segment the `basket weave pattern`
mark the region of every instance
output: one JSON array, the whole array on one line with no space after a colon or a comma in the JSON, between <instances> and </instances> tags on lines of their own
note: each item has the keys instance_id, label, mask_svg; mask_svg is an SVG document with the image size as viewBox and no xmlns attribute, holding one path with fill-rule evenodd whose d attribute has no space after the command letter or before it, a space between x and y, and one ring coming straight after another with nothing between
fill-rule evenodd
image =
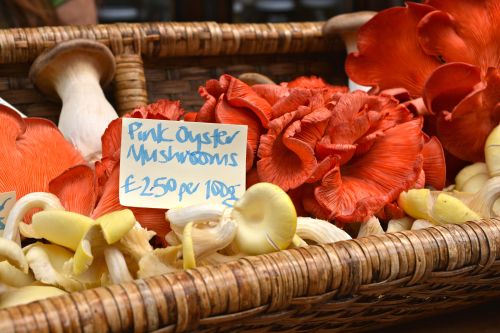
<instances>
[{"instance_id":1,"label":"basket weave pattern","mask_svg":"<svg viewBox=\"0 0 500 333\"><path fill-rule=\"evenodd\" d=\"M461 225L448 225L421 230L374 236L322 246L314 246L247 258L223 265L209 266L128 283L78 292L0 311L0 332L132 332L232 331L277 331L299 332L324 329L330 332L349 332L360 331L481 302L500 295L500 220L491 220ZM250 71L257 71L269 75L278 82L303 74L321 75L336 83L345 81L342 71L343 50L337 41L324 41L320 23L261 24L164 23L160 24L123 24L82 27L68 27L0 30L0 95L29 115L57 119L60 105L37 92L27 78L30 63L45 49L60 41L75 38L95 39L109 46L117 59L117 71L113 86L107 92L120 114L161 97L182 99L185 109L196 109L202 102L195 89L206 80L226 72L233 74Z\"/></svg>"}]
</instances>

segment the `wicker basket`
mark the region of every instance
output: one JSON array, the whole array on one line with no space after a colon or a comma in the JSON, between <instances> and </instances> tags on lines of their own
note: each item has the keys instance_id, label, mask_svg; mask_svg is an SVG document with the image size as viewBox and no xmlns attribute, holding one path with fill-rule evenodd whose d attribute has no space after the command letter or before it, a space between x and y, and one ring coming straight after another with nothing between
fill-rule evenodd
<instances>
[{"instance_id":1,"label":"wicker basket","mask_svg":"<svg viewBox=\"0 0 500 333\"><path fill-rule=\"evenodd\" d=\"M349 332L366 330L481 302L500 295L500 266L498 250L500 246L500 221L490 220L481 222L430 228L425 230L373 236L329 245L314 246L247 258L229 264L205 267L128 283L74 293L0 311L0 332L88 332L155 331L162 332L195 330L206 331L310 331L324 329L333 332ZM182 99L184 108L194 110L202 104L196 89L210 78L216 78L223 73L237 74L250 71L261 72L280 82L302 74L318 74L335 83L345 82L343 71L344 50L339 40L325 41L321 34L322 23L258 24L165 23L161 24L123 24L82 27L68 27L0 30L0 95L30 116L42 116L56 121L60 105L49 101L34 89L27 76L30 64L38 54L62 40L81 38L95 39L107 45L117 57L117 71L114 84L107 93L121 113L159 98Z\"/></svg>"}]
</instances>

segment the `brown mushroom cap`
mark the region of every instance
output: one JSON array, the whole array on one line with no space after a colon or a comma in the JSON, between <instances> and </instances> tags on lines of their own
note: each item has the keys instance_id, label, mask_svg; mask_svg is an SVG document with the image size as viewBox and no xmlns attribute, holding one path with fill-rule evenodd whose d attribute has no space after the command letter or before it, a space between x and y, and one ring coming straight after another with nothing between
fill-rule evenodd
<instances>
[{"instance_id":1,"label":"brown mushroom cap","mask_svg":"<svg viewBox=\"0 0 500 333\"><path fill-rule=\"evenodd\" d=\"M54 98L58 97L55 87L56 80L60 73L70 66L76 61L84 61L92 64L100 75L100 83L103 87L110 83L114 76L116 66L114 56L107 46L95 41L83 39L74 39L76 40L65 41L58 44L53 48L46 51L36 58L30 69L29 76L33 83L45 94Z\"/></svg>"},{"instance_id":2,"label":"brown mushroom cap","mask_svg":"<svg viewBox=\"0 0 500 333\"><path fill-rule=\"evenodd\" d=\"M358 12L348 13L335 16L329 19L324 25L322 30L324 35L326 36L341 35L345 33L353 32L357 31L360 27L371 19L378 12L372 11L360 11Z\"/></svg>"},{"instance_id":3,"label":"brown mushroom cap","mask_svg":"<svg viewBox=\"0 0 500 333\"><path fill-rule=\"evenodd\" d=\"M258 84L277 84L273 81L268 77L262 74L258 73L250 72L246 72L238 76L238 79L251 86Z\"/></svg>"}]
</instances>

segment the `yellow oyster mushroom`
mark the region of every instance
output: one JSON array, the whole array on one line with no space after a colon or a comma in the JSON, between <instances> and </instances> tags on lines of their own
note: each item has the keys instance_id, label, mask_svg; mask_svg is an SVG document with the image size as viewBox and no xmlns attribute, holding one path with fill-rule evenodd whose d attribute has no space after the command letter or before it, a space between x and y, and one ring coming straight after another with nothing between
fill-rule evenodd
<instances>
[{"instance_id":1,"label":"yellow oyster mushroom","mask_svg":"<svg viewBox=\"0 0 500 333\"><path fill-rule=\"evenodd\" d=\"M101 226L101 229L105 239L108 244L113 244L120 240L123 237L133 228L136 223L135 217L133 213L130 209L124 209L122 210L116 211L109 213L97 218L95 222Z\"/></svg>"},{"instance_id":2,"label":"yellow oyster mushroom","mask_svg":"<svg viewBox=\"0 0 500 333\"><path fill-rule=\"evenodd\" d=\"M183 231L182 242L183 265L183 269L190 269L196 267L196 263L194 247L192 236L193 222L189 222L185 227Z\"/></svg>"},{"instance_id":3,"label":"yellow oyster mushroom","mask_svg":"<svg viewBox=\"0 0 500 333\"><path fill-rule=\"evenodd\" d=\"M145 255L153 251L153 248L149 242L156 234L154 231L148 230L144 228L138 223L136 222L132 228L121 238L119 242L115 244L123 253L138 261Z\"/></svg>"},{"instance_id":4,"label":"yellow oyster mushroom","mask_svg":"<svg viewBox=\"0 0 500 333\"><path fill-rule=\"evenodd\" d=\"M34 279L32 275L23 272L12 265L7 261L0 261L0 284L7 285L13 287L22 287L30 284L34 282Z\"/></svg>"},{"instance_id":5,"label":"yellow oyster mushroom","mask_svg":"<svg viewBox=\"0 0 500 333\"><path fill-rule=\"evenodd\" d=\"M436 225L424 219L418 219L414 221L412 225L411 230L418 230L423 229L434 226Z\"/></svg>"},{"instance_id":6,"label":"yellow oyster mushroom","mask_svg":"<svg viewBox=\"0 0 500 333\"><path fill-rule=\"evenodd\" d=\"M27 286L0 294L0 309L30 303L39 300L61 295L66 294L66 292L58 288L50 286Z\"/></svg>"},{"instance_id":7,"label":"yellow oyster mushroom","mask_svg":"<svg viewBox=\"0 0 500 333\"><path fill-rule=\"evenodd\" d=\"M173 230L172 230L165 235L165 239L168 245L174 246L179 245L182 243L181 240Z\"/></svg>"},{"instance_id":8,"label":"yellow oyster mushroom","mask_svg":"<svg viewBox=\"0 0 500 333\"><path fill-rule=\"evenodd\" d=\"M485 173L480 173L482 174L477 174L471 177L463 186L461 190L461 191L471 193L475 193L479 191L489 179L489 175Z\"/></svg>"},{"instance_id":9,"label":"yellow oyster mushroom","mask_svg":"<svg viewBox=\"0 0 500 333\"><path fill-rule=\"evenodd\" d=\"M493 177L487 181L481 189L473 195L468 205L471 209L479 214L483 218L491 218L498 217L498 208L500 196L500 177Z\"/></svg>"},{"instance_id":10,"label":"yellow oyster mushroom","mask_svg":"<svg viewBox=\"0 0 500 333\"><path fill-rule=\"evenodd\" d=\"M125 236L135 225L135 218L126 211L109 213L100 218L103 224L98 223L91 226L81 240L76 250L73 260L73 274L79 275L88 270L93 263L96 257L98 258L103 257L112 283L119 283L133 280L128 268L123 254L118 247L111 246L110 242L115 244ZM127 220L122 222L124 215Z\"/></svg>"},{"instance_id":11,"label":"yellow oyster mushroom","mask_svg":"<svg viewBox=\"0 0 500 333\"><path fill-rule=\"evenodd\" d=\"M109 246L104 249L104 256L105 260L108 270L110 278L111 283L117 284L132 281L133 279L130 273L126 262L124 256L120 250L113 246Z\"/></svg>"},{"instance_id":12,"label":"yellow oyster mushroom","mask_svg":"<svg viewBox=\"0 0 500 333\"><path fill-rule=\"evenodd\" d=\"M398 199L398 205L404 210L406 214L416 219L421 219L432 220L430 214L432 206L432 200L431 191L428 189L412 189L408 191L401 193Z\"/></svg>"},{"instance_id":13,"label":"yellow oyster mushroom","mask_svg":"<svg viewBox=\"0 0 500 333\"><path fill-rule=\"evenodd\" d=\"M473 178L479 175L488 175L488 169L486 163L482 162L478 162L467 166L461 169L458 173L455 178L455 189L459 191L466 191L462 188L464 188L465 184Z\"/></svg>"},{"instance_id":14,"label":"yellow oyster mushroom","mask_svg":"<svg viewBox=\"0 0 500 333\"><path fill-rule=\"evenodd\" d=\"M30 268L37 280L43 283L60 287L68 291L80 291L91 285L86 284L67 274L65 274L65 270L64 268L67 262L73 258L73 253L62 246L37 242L24 248Z\"/></svg>"},{"instance_id":15,"label":"yellow oyster mushroom","mask_svg":"<svg viewBox=\"0 0 500 333\"><path fill-rule=\"evenodd\" d=\"M296 233L293 238L289 248L293 248L306 247L310 245L304 240Z\"/></svg>"},{"instance_id":16,"label":"yellow oyster mushroom","mask_svg":"<svg viewBox=\"0 0 500 333\"><path fill-rule=\"evenodd\" d=\"M76 250L82 238L91 226L95 225L97 223L92 219L84 215L68 211L56 210L51 210L49 211L44 211L34 214L32 218L32 229L37 238L43 238L55 244L61 245L72 250Z\"/></svg>"},{"instance_id":17,"label":"yellow oyster mushroom","mask_svg":"<svg viewBox=\"0 0 500 333\"><path fill-rule=\"evenodd\" d=\"M485 159L487 167L490 177L500 176L500 125L497 125L489 135L485 143Z\"/></svg>"},{"instance_id":18,"label":"yellow oyster mushroom","mask_svg":"<svg viewBox=\"0 0 500 333\"><path fill-rule=\"evenodd\" d=\"M230 215L236 222L238 226L234 242L237 248L244 253L252 255L262 254L282 250L288 248L292 242L294 236L296 232L297 221L297 217L294 205L288 195L279 187L273 184L263 182L252 185L234 205Z\"/></svg>"},{"instance_id":19,"label":"yellow oyster mushroom","mask_svg":"<svg viewBox=\"0 0 500 333\"><path fill-rule=\"evenodd\" d=\"M145 255L139 262L139 269L137 273L138 278L145 278L150 276L154 276L178 271L183 268L183 263L181 259L183 245L178 245L176 246L170 246L166 248L159 248Z\"/></svg>"},{"instance_id":20,"label":"yellow oyster mushroom","mask_svg":"<svg viewBox=\"0 0 500 333\"><path fill-rule=\"evenodd\" d=\"M20 246L15 242L6 238L0 237L0 261L6 260L15 267L19 269L24 273L28 273L29 268L28 263L22 250Z\"/></svg>"},{"instance_id":21,"label":"yellow oyster mushroom","mask_svg":"<svg viewBox=\"0 0 500 333\"><path fill-rule=\"evenodd\" d=\"M454 197L443 192L438 195L436 200L432 208L432 214L433 219L439 223L452 223L459 224L464 223L468 221L476 221L482 219L477 213L472 210L460 200Z\"/></svg>"},{"instance_id":22,"label":"yellow oyster mushroom","mask_svg":"<svg viewBox=\"0 0 500 333\"><path fill-rule=\"evenodd\" d=\"M191 222L195 222L196 223L201 222L218 221L222 216L226 208L225 206L213 204L199 204L182 207L178 207L170 209L166 212L166 220L169 222L172 229L180 239L182 236L183 230L186 225Z\"/></svg>"}]
</instances>

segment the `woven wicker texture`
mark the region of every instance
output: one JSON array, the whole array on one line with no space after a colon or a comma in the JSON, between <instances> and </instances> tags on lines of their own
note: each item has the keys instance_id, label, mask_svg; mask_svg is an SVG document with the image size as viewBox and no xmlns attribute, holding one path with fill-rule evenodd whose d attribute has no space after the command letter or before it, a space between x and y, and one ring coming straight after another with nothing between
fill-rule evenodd
<instances>
[{"instance_id":1,"label":"woven wicker texture","mask_svg":"<svg viewBox=\"0 0 500 333\"><path fill-rule=\"evenodd\" d=\"M451 310L500 295L500 266L498 251L500 244L500 221L492 220L486 222L443 226L420 231L381 235L324 246L315 246L249 258L225 265L205 267L129 283L74 293L0 311L0 332L133 332L240 331L262 332L280 330L290 332L325 330L332 332L351 332L365 330L420 316ZM186 110L196 110L202 103L196 88L210 78L216 78L223 73L237 74L249 71L261 72L280 82L304 74L319 74L334 83L346 82L342 67L344 51L339 40L327 41L321 36L321 23L259 24L234 25L210 23L164 23L160 24L120 24L103 26L0 30L0 95L27 114L57 120L61 104L49 100L35 89L27 77L30 64L44 49L54 46L58 41L76 38L95 39L109 46L117 61L117 71L114 84L105 92L120 113L162 97L182 100Z\"/></svg>"},{"instance_id":2,"label":"woven wicker texture","mask_svg":"<svg viewBox=\"0 0 500 333\"><path fill-rule=\"evenodd\" d=\"M126 331L141 332L156 331L160 332L205 331L252 331L256 332L275 331L299 332L326 328L331 332L353 332L440 311L454 309L500 295L499 249L500 243L500 221L492 221L435 227L424 230L374 236L322 246L314 246L265 255L245 258L237 262L214 266L209 266L120 285L74 293L0 311L0 331L5 333L30 331L45 332L119 332Z\"/></svg>"},{"instance_id":3,"label":"woven wicker texture","mask_svg":"<svg viewBox=\"0 0 500 333\"><path fill-rule=\"evenodd\" d=\"M321 34L321 23L255 24L229 25L231 24L201 23L114 24L83 27L47 27L32 29L16 29L0 30L0 95L29 116L41 116L57 121L60 104L50 101L36 90L27 78L30 63L44 50L63 40L82 38L94 39L108 46L116 57L117 67L114 89L106 91L120 114L122 114L148 102L160 98L181 99L186 110L197 110L203 102L196 90L209 79L218 77L223 73L237 74L247 71L257 71L273 77L279 81L289 80L299 75L320 74L334 83L346 82L342 67L344 52L339 39L327 44Z\"/></svg>"}]
</instances>

